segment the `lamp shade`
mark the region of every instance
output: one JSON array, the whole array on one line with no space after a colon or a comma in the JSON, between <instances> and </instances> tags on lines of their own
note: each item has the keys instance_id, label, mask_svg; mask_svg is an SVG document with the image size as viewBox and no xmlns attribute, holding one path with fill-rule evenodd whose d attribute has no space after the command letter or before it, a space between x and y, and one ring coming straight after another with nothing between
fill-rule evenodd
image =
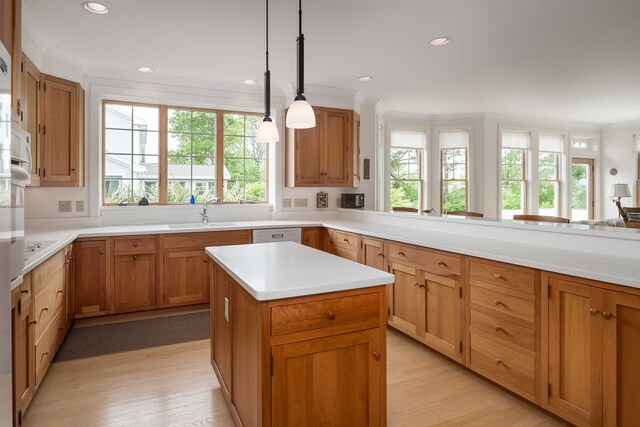
<instances>
[{"instance_id":1,"label":"lamp shade","mask_svg":"<svg viewBox=\"0 0 640 427\"><path fill-rule=\"evenodd\" d=\"M312 106L305 100L296 100L291 105L287 113L286 121L286 125L288 128L299 129L306 129L316 127L316 118Z\"/></svg>"},{"instance_id":2,"label":"lamp shade","mask_svg":"<svg viewBox=\"0 0 640 427\"><path fill-rule=\"evenodd\" d=\"M261 123L257 131L256 141L260 143L266 143L275 142L279 141L279 133L277 128L274 123L270 120L265 119Z\"/></svg>"},{"instance_id":3,"label":"lamp shade","mask_svg":"<svg viewBox=\"0 0 640 427\"><path fill-rule=\"evenodd\" d=\"M610 188L608 193L608 197L618 198L627 197L631 197L631 193L628 184L612 184Z\"/></svg>"}]
</instances>

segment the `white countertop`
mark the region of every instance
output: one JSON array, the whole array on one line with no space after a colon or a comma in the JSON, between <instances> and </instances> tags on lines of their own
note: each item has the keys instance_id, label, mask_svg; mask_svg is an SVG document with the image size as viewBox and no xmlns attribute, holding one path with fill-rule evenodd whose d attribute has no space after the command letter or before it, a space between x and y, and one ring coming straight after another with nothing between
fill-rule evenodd
<instances>
[{"instance_id":1,"label":"white countertop","mask_svg":"<svg viewBox=\"0 0 640 427\"><path fill-rule=\"evenodd\" d=\"M340 257L292 242L278 242L243 245L207 247L206 253L249 293L257 300L263 301L363 288L389 284L395 280L393 275Z\"/></svg>"},{"instance_id":2,"label":"white countertop","mask_svg":"<svg viewBox=\"0 0 640 427\"><path fill-rule=\"evenodd\" d=\"M633 247L631 251L599 253L590 252L579 246L570 249L557 247L557 243L574 235L554 232L556 227L524 227L543 235L545 244L534 244L525 239L508 240L474 236L458 233L420 229L410 225L400 216L392 218L393 224L384 224L346 219L338 217L312 221L287 220L237 221L233 225L204 227L195 224L190 228L172 228L168 224L150 225L134 225L37 231L33 232L27 228L26 241L56 241L26 262L24 273L31 270L78 237L93 237L127 235L178 233L249 229L323 226L365 235L478 257L590 279L632 287L640 289L640 242L627 241ZM605 240L615 242L631 233L616 233L617 237L601 237ZM515 233L519 228L512 227Z\"/></svg>"}]
</instances>

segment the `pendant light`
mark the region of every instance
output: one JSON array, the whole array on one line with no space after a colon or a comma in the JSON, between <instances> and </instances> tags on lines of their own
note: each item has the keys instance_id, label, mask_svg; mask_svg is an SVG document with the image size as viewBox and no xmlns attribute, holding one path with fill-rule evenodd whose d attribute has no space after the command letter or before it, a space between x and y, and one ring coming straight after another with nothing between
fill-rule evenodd
<instances>
[{"instance_id":1,"label":"pendant light","mask_svg":"<svg viewBox=\"0 0 640 427\"><path fill-rule=\"evenodd\" d=\"M297 74L298 86L295 99L289 108L286 119L286 127L296 129L304 129L316 127L316 121L315 114L312 107L306 100L304 93L304 36L302 32L302 9L301 4L302 0L299 0L299 35L297 39Z\"/></svg>"},{"instance_id":2,"label":"pendant light","mask_svg":"<svg viewBox=\"0 0 640 427\"><path fill-rule=\"evenodd\" d=\"M268 28L269 17L268 10L269 0L266 0L266 70L264 74L264 92L265 114L264 118L257 131L256 141L261 143L276 142L279 140L279 133L277 128L270 117L270 80L268 38L269 33Z\"/></svg>"}]
</instances>

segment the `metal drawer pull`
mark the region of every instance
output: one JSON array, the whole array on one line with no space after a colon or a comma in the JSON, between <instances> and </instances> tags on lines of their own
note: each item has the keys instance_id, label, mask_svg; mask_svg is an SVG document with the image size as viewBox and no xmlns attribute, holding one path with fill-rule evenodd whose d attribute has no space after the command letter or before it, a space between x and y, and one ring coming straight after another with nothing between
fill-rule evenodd
<instances>
[{"instance_id":1,"label":"metal drawer pull","mask_svg":"<svg viewBox=\"0 0 640 427\"><path fill-rule=\"evenodd\" d=\"M330 320L334 320L335 318L335 313L334 313L330 311L329 310L326 314L327 318Z\"/></svg>"},{"instance_id":2,"label":"metal drawer pull","mask_svg":"<svg viewBox=\"0 0 640 427\"><path fill-rule=\"evenodd\" d=\"M496 299L492 302L496 305L498 305L502 304L501 300L497 299Z\"/></svg>"},{"instance_id":3,"label":"metal drawer pull","mask_svg":"<svg viewBox=\"0 0 640 427\"><path fill-rule=\"evenodd\" d=\"M594 308L590 308L589 311L590 314L593 315L597 315L598 311L598 310Z\"/></svg>"},{"instance_id":4,"label":"metal drawer pull","mask_svg":"<svg viewBox=\"0 0 640 427\"><path fill-rule=\"evenodd\" d=\"M63 331L64 329L64 327L60 326L62 327L58 327L58 331Z\"/></svg>"},{"instance_id":5,"label":"metal drawer pull","mask_svg":"<svg viewBox=\"0 0 640 427\"><path fill-rule=\"evenodd\" d=\"M496 364L501 364L502 362L501 358L496 358L495 361Z\"/></svg>"},{"instance_id":6,"label":"metal drawer pull","mask_svg":"<svg viewBox=\"0 0 640 427\"><path fill-rule=\"evenodd\" d=\"M373 356L375 360L380 360L381 356L379 352L373 352Z\"/></svg>"},{"instance_id":7,"label":"metal drawer pull","mask_svg":"<svg viewBox=\"0 0 640 427\"><path fill-rule=\"evenodd\" d=\"M49 353L48 349L46 352L45 350L42 354L42 357L44 357L44 356L49 354Z\"/></svg>"},{"instance_id":8,"label":"metal drawer pull","mask_svg":"<svg viewBox=\"0 0 640 427\"><path fill-rule=\"evenodd\" d=\"M30 321L29 324L32 325L32 324L35 325L39 322L36 320L32 320L34 321Z\"/></svg>"},{"instance_id":9,"label":"metal drawer pull","mask_svg":"<svg viewBox=\"0 0 640 427\"><path fill-rule=\"evenodd\" d=\"M400 251L398 253L399 256L405 256L405 253Z\"/></svg>"},{"instance_id":10,"label":"metal drawer pull","mask_svg":"<svg viewBox=\"0 0 640 427\"><path fill-rule=\"evenodd\" d=\"M28 294L29 292L29 290L27 289L22 290L20 291L22 295L23 294Z\"/></svg>"},{"instance_id":11,"label":"metal drawer pull","mask_svg":"<svg viewBox=\"0 0 640 427\"><path fill-rule=\"evenodd\" d=\"M602 313L603 318L606 319L610 319L612 317L612 313L608 312L606 312L606 311Z\"/></svg>"},{"instance_id":12,"label":"metal drawer pull","mask_svg":"<svg viewBox=\"0 0 640 427\"><path fill-rule=\"evenodd\" d=\"M445 267L446 269L447 265L447 264L443 262L438 260L437 263L438 266Z\"/></svg>"},{"instance_id":13,"label":"metal drawer pull","mask_svg":"<svg viewBox=\"0 0 640 427\"><path fill-rule=\"evenodd\" d=\"M500 325L496 325L495 328L496 331L498 331L502 330L502 327Z\"/></svg>"},{"instance_id":14,"label":"metal drawer pull","mask_svg":"<svg viewBox=\"0 0 640 427\"><path fill-rule=\"evenodd\" d=\"M349 243L349 240L345 238L342 240L347 243Z\"/></svg>"},{"instance_id":15,"label":"metal drawer pull","mask_svg":"<svg viewBox=\"0 0 640 427\"><path fill-rule=\"evenodd\" d=\"M61 289L58 290L56 295L64 292L62 291L64 290L59 290Z\"/></svg>"},{"instance_id":16,"label":"metal drawer pull","mask_svg":"<svg viewBox=\"0 0 640 427\"><path fill-rule=\"evenodd\" d=\"M384 254L380 253L378 255L379 257L383 257L384 259Z\"/></svg>"},{"instance_id":17,"label":"metal drawer pull","mask_svg":"<svg viewBox=\"0 0 640 427\"><path fill-rule=\"evenodd\" d=\"M41 310L41 314L43 311L47 311L48 313L48 307L43 307Z\"/></svg>"},{"instance_id":18,"label":"metal drawer pull","mask_svg":"<svg viewBox=\"0 0 640 427\"><path fill-rule=\"evenodd\" d=\"M502 275L501 275L497 273L495 275L494 273L494 278L497 280L499 280L503 278Z\"/></svg>"}]
</instances>

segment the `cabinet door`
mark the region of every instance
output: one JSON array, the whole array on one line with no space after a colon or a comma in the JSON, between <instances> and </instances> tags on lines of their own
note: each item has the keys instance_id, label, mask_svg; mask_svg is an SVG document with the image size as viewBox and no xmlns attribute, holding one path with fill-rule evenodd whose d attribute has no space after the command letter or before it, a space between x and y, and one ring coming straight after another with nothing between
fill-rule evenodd
<instances>
[{"instance_id":1,"label":"cabinet door","mask_svg":"<svg viewBox=\"0 0 640 427\"><path fill-rule=\"evenodd\" d=\"M115 310L117 313L149 309L155 308L156 304L156 256L154 252L149 254L118 255L114 257L114 294Z\"/></svg>"},{"instance_id":2,"label":"cabinet door","mask_svg":"<svg viewBox=\"0 0 640 427\"><path fill-rule=\"evenodd\" d=\"M13 361L14 392L15 406L16 412L22 411L23 413L33 396L35 391L35 364L34 341L35 329L34 324L30 323L34 320L33 313L33 304L29 303L23 306L20 304L13 309L13 331L12 335Z\"/></svg>"},{"instance_id":3,"label":"cabinet door","mask_svg":"<svg viewBox=\"0 0 640 427\"><path fill-rule=\"evenodd\" d=\"M70 328L75 317L74 306L74 282L75 260L73 248L73 245L69 245L65 250L65 266L64 270L65 294L66 299L64 308L65 312L65 325L67 330Z\"/></svg>"},{"instance_id":4,"label":"cabinet door","mask_svg":"<svg viewBox=\"0 0 640 427\"><path fill-rule=\"evenodd\" d=\"M316 185L321 185L324 181L324 171L323 166L324 152L324 134L323 123L324 125L323 113L316 111L316 127L308 129L300 129L294 131L295 151L295 186Z\"/></svg>"},{"instance_id":5,"label":"cabinet door","mask_svg":"<svg viewBox=\"0 0 640 427\"><path fill-rule=\"evenodd\" d=\"M31 166L31 181L30 186L40 186L40 162L41 156L40 151L42 146L40 142L41 99L40 82L40 73L26 56L23 55L22 92L22 117L24 130L31 135L31 155L32 159Z\"/></svg>"},{"instance_id":6,"label":"cabinet door","mask_svg":"<svg viewBox=\"0 0 640 427\"><path fill-rule=\"evenodd\" d=\"M352 174L352 181L351 186L355 187L359 187L361 177L360 176L360 117L358 113L354 113L353 141L353 151L351 154L353 164L351 172Z\"/></svg>"},{"instance_id":7,"label":"cabinet door","mask_svg":"<svg viewBox=\"0 0 640 427\"><path fill-rule=\"evenodd\" d=\"M384 247L384 241L366 237L362 237L362 251L361 255L362 263L368 266L382 270L387 271Z\"/></svg>"},{"instance_id":8,"label":"cabinet door","mask_svg":"<svg viewBox=\"0 0 640 427\"><path fill-rule=\"evenodd\" d=\"M171 252L164 254L163 265L163 276L161 284L162 306L175 306L204 303L209 301L208 259L203 250L197 251Z\"/></svg>"},{"instance_id":9,"label":"cabinet door","mask_svg":"<svg viewBox=\"0 0 640 427\"><path fill-rule=\"evenodd\" d=\"M0 0L0 40L10 54L13 56L12 46L13 44L13 4L15 0Z\"/></svg>"},{"instance_id":10,"label":"cabinet door","mask_svg":"<svg viewBox=\"0 0 640 427\"><path fill-rule=\"evenodd\" d=\"M401 331L406 333L414 337L424 338L425 334L425 297L424 286L418 272L415 268L396 262L389 262L389 272L395 275L395 281L393 285L392 297L389 302L390 306L390 324Z\"/></svg>"},{"instance_id":11,"label":"cabinet door","mask_svg":"<svg viewBox=\"0 0 640 427\"><path fill-rule=\"evenodd\" d=\"M107 247L105 239L100 241L87 241L79 242L74 244L75 261L74 294L74 304L76 317L87 317L107 314L107 291L106 287L107 281Z\"/></svg>"},{"instance_id":12,"label":"cabinet door","mask_svg":"<svg viewBox=\"0 0 640 427\"><path fill-rule=\"evenodd\" d=\"M22 0L11 0L13 4L12 41L12 47L7 49L12 50L11 54L13 59L12 78L12 120L15 126L22 127L22 117L21 113L22 109L21 71L21 55L22 47L21 43L22 33Z\"/></svg>"},{"instance_id":13,"label":"cabinet door","mask_svg":"<svg viewBox=\"0 0 640 427\"><path fill-rule=\"evenodd\" d=\"M640 297L632 295L613 292L607 292L607 305L604 312L599 314L603 316L604 354L604 421L604 426L628 426L637 425L640 415L640 366L638 359L640 352Z\"/></svg>"},{"instance_id":14,"label":"cabinet door","mask_svg":"<svg viewBox=\"0 0 640 427\"><path fill-rule=\"evenodd\" d=\"M325 183L330 186L349 186L353 160L352 153L352 113L347 111L337 111L327 110L325 121L326 133L324 149L325 162L324 160Z\"/></svg>"},{"instance_id":15,"label":"cabinet door","mask_svg":"<svg viewBox=\"0 0 640 427\"><path fill-rule=\"evenodd\" d=\"M461 361L461 341L462 301L460 291L460 283L452 279L423 272L423 278L426 308L425 323L425 343L431 347L452 358Z\"/></svg>"},{"instance_id":16,"label":"cabinet door","mask_svg":"<svg viewBox=\"0 0 640 427\"><path fill-rule=\"evenodd\" d=\"M221 268L214 268L213 273L215 276L212 282L212 287L213 297L211 301L211 318L212 322L211 329L211 351L212 363L222 378L221 385L226 389L227 395L231 396L231 380L232 376L231 369L232 346L231 341L231 325L230 321L231 311L231 286L228 278Z\"/></svg>"},{"instance_id":17,"label":"cabinet door","mask_svg":"<svg viewBox=\"0 0 640 427\"><path fill-rule=\"evenodd\" d=\"M556 409L570 420L572 419L592 425L600 425L602 421L602 320L603 300L602 291L594 287L550 277L548 285L550 289L548 301L548 346L549 352L548 367L550 394L548 401L549 406Z\"/></svg>"},{"instance_id":18,"label":"cabinet door","mask_svg":"<svg viewBox=\"0 0 640 427\"><path fill-rule=\"evenodd\" d=\"M82 138L80 133L82 113L80 109L81 102L79 100L80 92L78 84L44 75L44 132L43 139L44 151L41 184L48 186L80 186L80 172L79 168Z\"/></svg>"},{"instance_id":19,"label":"cabinet door","mask_svg":"<svg viewBox=\"0 0 640 427\"><path fill-rule=\"evenodd\" d=\"M302 243L307 246L320 250L325 250L324 233L324 229L318 228L316 229L303 229L302 234Z\"/></svg>"},{"instance_id":20,"label":"cabinet door","mask_svg":"<svg viewBox=\"0 0 640 427\"><path fill-rule=\"evenodd\" d=\"M380 340L380 333L378 329L369 330L278 346L272 349L273 363L272 392L272 426L372 426L385 425L387 420L381 420L382 409L381 394L384 382L384 366L386 362Z\"/></svg>"},{"instance_id":21,"label":"cabinet door","mask_svg":"<svg viewBox=\"0 0 640 427\"><path fill-rule=\"evenodd\" d=\"M325 249L323 249L327 252L335 255L337 253L336 238L336 234L335 230L330 229L326 229L325 232L324 238L325 244Z\"/></svg>"}]
</instances>

